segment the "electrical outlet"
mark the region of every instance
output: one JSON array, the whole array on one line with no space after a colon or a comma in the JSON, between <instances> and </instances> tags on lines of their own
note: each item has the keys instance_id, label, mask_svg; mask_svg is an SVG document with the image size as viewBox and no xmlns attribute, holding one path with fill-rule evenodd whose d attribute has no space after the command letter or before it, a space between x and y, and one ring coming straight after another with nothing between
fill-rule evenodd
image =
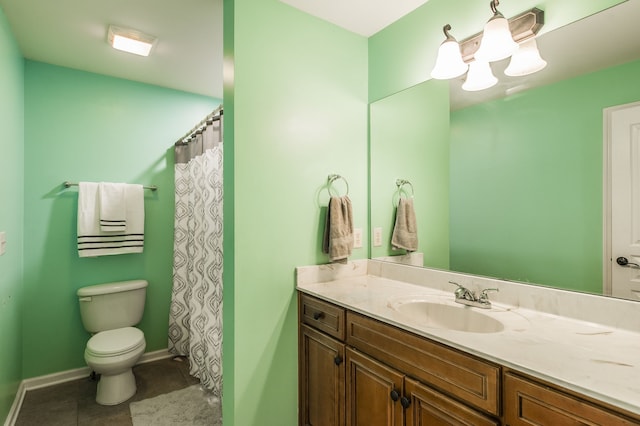
<instances>
[{"instance_id":1,"label":"electrical outlet","mask_svg":"<svg viewBox=\"0 0 640 426\"><path fill-rule=\"evenodd\" d=\"M353 237L354 235L354 248L362 248L362 228L354 228Z\"/></svg>"},{"instance_id":2,"label":"electrical outlet","mask_svg":"<svg viewBox=\"0 0 640 426\"><path fill-rule=\"evenodd\" d=\"M4 232L0 232L0 255L4 255L6 251L6 233Z\"/></svg>"},{"instance_id":3,"label":"electrical outlet","mask_svg":"<svg viewBox=\"0 0 640 426\"><path fill-rule=\"evenodd\" d=\"M378 227L373 229L373 246L378 247L382 246L382 227Z\"/></svg>"}]
</instances>

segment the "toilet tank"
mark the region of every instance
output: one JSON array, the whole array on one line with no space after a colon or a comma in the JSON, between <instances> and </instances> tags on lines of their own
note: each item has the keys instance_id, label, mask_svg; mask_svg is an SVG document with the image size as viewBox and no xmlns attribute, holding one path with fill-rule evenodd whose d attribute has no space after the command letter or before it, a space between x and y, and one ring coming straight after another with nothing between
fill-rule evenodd
<instances>
[{"instance_id":1,"label":"toilet tank","mask_svg":"<svg viewBox=\"0 0 640 426\"><path fill-rule=\"evenodd\" d=\"M136 325L140 322L143 314L148 283L144 280L127 281L110 283L82 287L76 291L79 301L81 318L85 329L91 333Z\"/></svg>"}]
</instances>

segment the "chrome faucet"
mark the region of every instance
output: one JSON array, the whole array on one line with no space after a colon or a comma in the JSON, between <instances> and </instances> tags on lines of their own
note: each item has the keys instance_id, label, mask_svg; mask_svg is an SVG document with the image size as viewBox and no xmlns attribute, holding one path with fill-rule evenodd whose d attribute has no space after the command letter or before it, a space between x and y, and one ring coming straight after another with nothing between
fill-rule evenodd
<instances>
[{"instance_id":1,"label":"chrome faucet","mask_svg":"<svg viewBox=\"0 0 640 426\"><path fill-rule=\"evenodd\" d=\"M491 303L488 297L487 293L490 291L499 291L499 288L493 288L483 289L478 297L476 293L457 283L452 281L448 282L457 286L457 287L454 293L455 295L455 302L463 304L469 306L477 307L485 309L491 309Z\"/></svg>"}]
</instances>

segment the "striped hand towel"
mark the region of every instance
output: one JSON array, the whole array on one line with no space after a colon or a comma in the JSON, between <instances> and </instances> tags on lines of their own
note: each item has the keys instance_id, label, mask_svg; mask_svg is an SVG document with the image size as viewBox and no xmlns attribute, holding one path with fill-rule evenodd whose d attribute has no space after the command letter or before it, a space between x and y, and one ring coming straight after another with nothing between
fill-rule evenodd
<instances>
[{"instance_id":1,"label":"striped hand towel","mask_svg":"<svg viewBox=\"0 0 640 426\"><path fill-rule=\"evenodd\" d=\"M121 183L99 182L99 197L100 213L99 218L101 232L112 232L124 233L126 230L126 207L125 192L126 184Z\"/></svg>"},{"instance_id":2,"label":"striped hand towel","mask_svg":"<svg viewBox=\"0 0 640 426\"><path fill-rule=\"evenodd\" d=\"M143 187L139 185L126 185L125 190L126 214L127 227L125 232L105 232L101 230L99 218L100 213L99 194L99 183L79 182L77 235L78 251L80 257L90 257L131 253L143 253L144 239L144 200Z\"/></svg>"}]
</instances>

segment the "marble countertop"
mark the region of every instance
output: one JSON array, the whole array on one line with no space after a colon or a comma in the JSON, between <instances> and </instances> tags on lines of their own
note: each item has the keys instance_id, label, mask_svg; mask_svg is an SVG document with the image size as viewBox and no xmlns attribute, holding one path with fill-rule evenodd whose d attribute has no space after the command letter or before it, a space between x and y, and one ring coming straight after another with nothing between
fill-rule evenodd
<instances>
[{"instance_id":1,"label":"marble countertop","mask_svg":"<svg viewBox=\"0 0 640 426\"><path fill-rule=\"evenodd\" d=\"M475 309L502 322L505 326L503 331L488 333L474 333L430 327L397 308L402 304L412 300L426 300L462 307L453 301L453 286L450 292L373 275L364 274L323 282L297 282L298 290L425 337L556 384L640 415L640 333L600 324L578 320L524 308L493 302L492 309L465 308Z\"/></svg>"}]
</instances>

